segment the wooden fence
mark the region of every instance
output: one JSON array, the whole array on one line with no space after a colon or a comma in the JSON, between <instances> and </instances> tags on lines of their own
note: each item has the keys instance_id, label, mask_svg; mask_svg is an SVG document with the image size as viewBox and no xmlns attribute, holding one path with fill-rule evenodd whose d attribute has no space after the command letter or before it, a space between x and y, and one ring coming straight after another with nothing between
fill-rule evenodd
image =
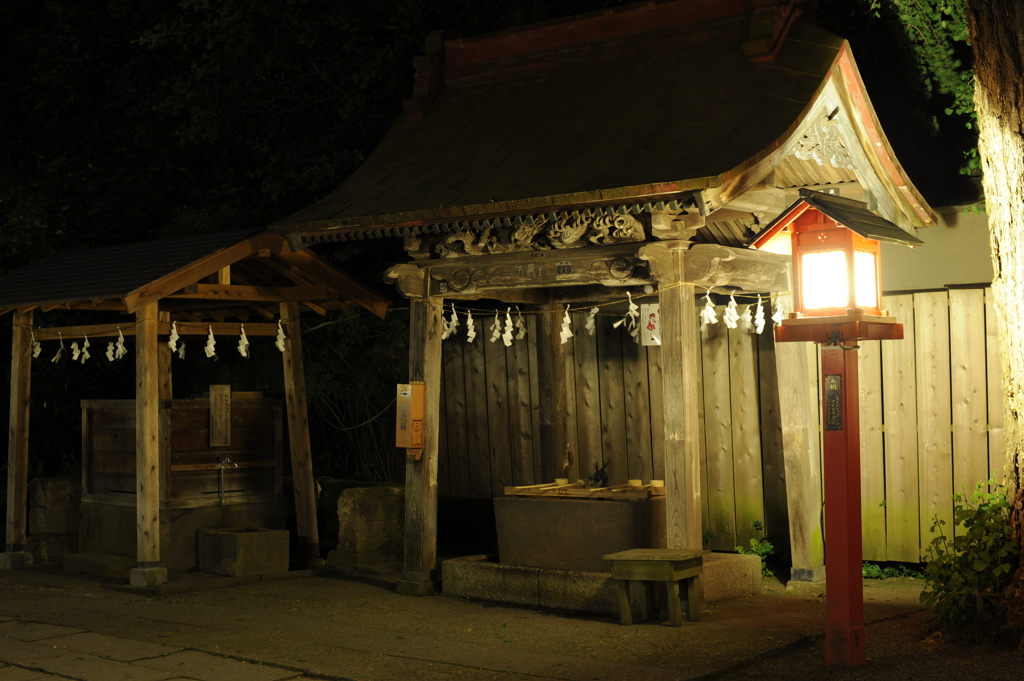
<instances>
[{"instance_id":1,"label":"wooden fence","mask_svg":"<svg viewBox=\"0 0 1024 681\"><path fill-rule=\"evenodd\" d=\"M905 324L905 341L863 343L860 353L864 559L917 562L927 541L933 515L951 520L953 492L1002 468L1002 425L997 348L985 289L957 289L886 297L885 306ZM760 336L741 329L728 330L721 322L701 332L695 319L694 333L701 333L702 381L701 438L703 525L711 549L730 551L765 533L784 551L789 539L785 473L771 328ZM462 332L444 342L440 457L438 479L440 496L486 499L502 494L504 486L540 483L539 420L535 315L525 315L527 337L507 348L500 342L488 343L490 318L477 318L478 338L470 345ZM585 331L586 312L572 313L574 335L566 345L569 448L574 454L570 477L588 476L595 462L607 462L610 483L664 478L661 432L661 348L637 346L623 330L611 328L617 317L599 314L594 336Z\"/></svg>"}]
</instances>

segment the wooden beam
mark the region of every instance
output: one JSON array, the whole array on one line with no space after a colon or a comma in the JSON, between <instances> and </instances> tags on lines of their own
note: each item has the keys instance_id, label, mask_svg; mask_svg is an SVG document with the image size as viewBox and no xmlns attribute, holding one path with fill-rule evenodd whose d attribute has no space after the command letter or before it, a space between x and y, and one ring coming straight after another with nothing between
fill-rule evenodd
<instances>
[{"instance_id":1,"label":"wooden beam","mask_svg":"<svg viewBox=\"0 0 1024 681\"><path fill-rule=\"evenodd\" d=\"M110 324L64 327L35 328L33 332L37 340L56 340L61 337L67 339L87 336L91 338L110 337L117 337L119 332L127 337L136 335L136 322L130 322L125 324ZM211 327L215 335L239 335L241 323L190 321L178 321L175 326L179 335L207 335ZM277 325L265 323L247 323L245 327L247 336L277 336ZM158 335L166 335L170 333L171 321L160 321L158 325Z\"/></svg>"},{"instance_id":2,"label":"wooden beam","mask_svg":"<svg viewBox=\"0 0 1024 681\"><path fill-rule=\"evenodd\" d=\"M426 271L429 279L427 292L431 295L462 295L522 289L571 286L600 285L613 287L642 285L657 283L649 274L648 264L637 254L643 247L642 242L613 246L590 246L563 250L522 252L416 261L393 267L386 273L387 277L396 280L404 294L407 287L416 285L414 268Z\"/></svg>"},{"instance_id":3,"label":"wooden beam","mask_svg":"<svg viewBox=\"0 0 1024 681\"><path fill-rule=\"evenodd\" d=\"M308 249L295 252L291 251L283 237L277 236L281 243L277 256L289 264L297 267L320 283L325 284L338 291L342 296L363 307L379 317L384 318L389 302L356 280L351 278Z\"/></svg>"},{"instance_id":4,"label":"wooden beam","mask_svg":"<svg viewBox=\"0 0 1024 681\"><path fill-rule=\"evenodd\" d=\"M303 301L301 304L308 309L312 311L321 316L325 316L327 312L326 309L314 303L307 301Z\"/></svg>"},{"instance_id":5,"label":"wooden beam","mask_svg":"<svg viewBox=\"0 0 1024 681\"><path fill-rule=\"evenodd\" d=\"M211 275L216 275L221 269L257 252L262 248L279 249L282 245L286 245L281 237L262 232L251 238L217 252L181 268L126 295L123 301L129 312L135 312L150 303L172 294L187 285Z\"/></svg>"},{"instance_id":6,"label":"wooden beam","mask_svg":"<svg viewBox=\"0 0 1024 681\"><path fill-rule=\"evenodd\" d=\"M217 284L224 286L231 286L231 266L229 265L218 270L217 277Z\"/></svg>"},{"instance_id":7,"label":"wooden beam","mask_svg":"<svg viewBox=\"0 0 1024 681\"><path fill-rule=\"evenodd\" d=\"M701 550L702 546L700 436L698 415L700 395L698 389L699 353L693 285L678 283L683 281L685 250L670 248L671 270L661 273L660 312L662 324L662 363L663 367L662 396L664 412L664 448L667 549Z\"/></svg>"},{"instance_id":8,"label":"wooden beam","mask_svg":"<svg viewBox=\"0 0 1024 681\"><path fill-rule=\"evenodd\" d=\"M565 356L565 347L561 341L560 334L563 306L551 304L545 306L538 317L536 345L538 362L541 462L542 482L553 482L563 469L563 461L567 453L567 406Z\"/></svg>"},{"instance_id":9,"label":"wooden beam","mask_svg":"<svg viewBox=\"0 0 1024 681\"><path fill-rule=\"evenodd\" d=\"M426 388L426 415L424 427L424 448L420 460L406 459L406 475L405 546L402 579L395 590L400 594L417 595L431 591L436 566L437 490L440 384L441 380L441 332L443 299L414 299L410 301L409 381L424 381Z\"/></svg>"},{"instance_id":10,"label":"wooden beam","mask_svg":"<svg viewBox=\"0 0 1024 681\"><path fill-rule=\"evenodd\" d=\"M787 291L791 289L790 274L791 257L752 249L728 247L711 244L694 244L684 253L683 281L704 286L725 286L760 292ZM639 257L649 262L652 274L660 280L663 276L662 271L670 272L674 262L670 255L671 243L650 243L640 248Z\"/></svg>"},{"instance_id":11,"label":"wooden beam","mask_svg":"<svg viewBox=\"0 0 1024 681\"><path fill-rule=\"evenodd\" d=\"M338 293L325 285L283 287L206 284L199 283L195 293L175 293L165 298L174 300L187 299L229 301L274 302L272 303L332 300L338 299Z\"/></svg>"},{"instance_id":12,"label":"wooden beam","mask_svg":"<svg viewBox=\"0 0 1024 681\"><path fill-rule=\"evenodd\" d=\"M149 586L152 575L162 572L162 581L166 581L166 569L160 567L160 485L161 469L160 454L158 348L158 304L153 302L141 308L136 314L136 506L137 532L137 567L130 572L131 584Z\"/></svg>"},{"instance_id":13,"label":"wooden beam","mask_svg":"<svg viewBox=\"0 0 1024 681\"><path fill-rule=\"evenodd\" d=\"M172 380L172 357L170 348L166 342L159 342L157 351L158 367L158 379L159 383L158 392L158 396L160 400L168 400L173 399ZM170 324L170 312L164 311L160 311L157 316L161 326Z\"/></svg>"},{"instance_id":14,"label":"wooden beam","mask_svg":"<svg viewBox=\"0 0 1024 681\"><path fill-rule=\"evenodd\" d=\"M287 338L283 358L286 402L298 540L300 548L311 568L320 557L320 553L316 511L315 486L312 469L310 440L303 364L301 331L298 304L293 301L280 304L280 312Z\"/></svg>"},{"instance_id":15,"label":"wooden beam","mask_svg":"<svg viewBox=\"0 0 1024 681\"><path fill-rule=\"evenodd\" d=\"M7 507L5 553L10 555L4 558L4 566L9 567L31 565L31 555L26 553L29 428L32 348L30 338L33 313L16 311L13 318L9 440L7 482Z\"/></svg>"}]
</instances>

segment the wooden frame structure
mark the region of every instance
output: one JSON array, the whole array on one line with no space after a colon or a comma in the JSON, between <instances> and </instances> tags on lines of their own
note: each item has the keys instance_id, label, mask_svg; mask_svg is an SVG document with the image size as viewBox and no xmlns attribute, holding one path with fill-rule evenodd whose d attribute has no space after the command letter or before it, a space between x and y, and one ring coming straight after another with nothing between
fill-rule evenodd
<instances>
[{"instance_id":1,"label":"wooden frame structure","mask_svg":"<svg viewBox=\"0 0 1024 681\"><path fill-rule=\"evenodd\" d=\"M437 406L443 301L486 299L538 306L542 312L537 334L543 475L552 477L565 447L565 389L557 331L562 303L619 300L645 289L658 291L662 326L663 438L669 549L701 549L697 344L694 297L698 286L760 292L789 291L789 258L739 248L794 199L799 187L824 188L861 200L908 232L935 223L935 216L898 163L878 123L847 42L802 20L802 2L669 1L633 5L477 37L447 40L441 32L427 37L426 55L416 59L416 86L403 114L367 162L336 192L271 228L305 244L393 237L403 239L411 261L387 272L412 307L410 379L427 382L428 407ZM784 348L776 358L795 579L822 579L821 500L815 410L807 379L816 375L814 356ZM407 465L406 557L401 592L413 594L428 591L435 564L438 409L427 409L425 454Z\"/></svg>"},{"instance_id":2,"label":"wooden frame structure","mask_svg":"<svg viewBox=\"0 0 1024 681\"><path fill-rule=\"evenodd\" d=\"M151 586L166 580L166 568L161 566L160 535L159 401L171 399L172 388L170 347L162 339L174 329L179 336L238 335L242 323L247 336L278 336L278 319L286 335L282 353L298 535L310 559L319 557L319 550L299 316L304 309L325 315L327 309L352 310L357 305L383 317L389 302L310 251L293 252L283 237L264 231L246 231L158 241L52 256L0 278L0 313L13 312L12 366L7 525L2 567L15 567L32 563L25 549L32 342L57 339L134 337L136 370L136 475L137 567L131 571L131 584ZM34 312L57 309L115 312L134 317L134 321L58 328L34 326Z\"/></svg>"}]
</instances>

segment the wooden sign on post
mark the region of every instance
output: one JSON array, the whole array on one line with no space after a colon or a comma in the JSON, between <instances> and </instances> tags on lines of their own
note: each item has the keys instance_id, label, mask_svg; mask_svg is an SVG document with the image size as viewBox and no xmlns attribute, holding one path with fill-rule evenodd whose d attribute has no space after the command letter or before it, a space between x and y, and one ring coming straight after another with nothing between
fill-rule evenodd
<instances>
[{"instance_id":1,"label":"wooden sign on post","mask_svg":"<svg viewBox=\"0 0 1024 681\"><path fill-rule=\"evenodd\" d=\"M210 416L209 437L210 447L230 446L231 396L231 385L211 385L209 398L210 406Z\"/></svg>"}]
</instances>

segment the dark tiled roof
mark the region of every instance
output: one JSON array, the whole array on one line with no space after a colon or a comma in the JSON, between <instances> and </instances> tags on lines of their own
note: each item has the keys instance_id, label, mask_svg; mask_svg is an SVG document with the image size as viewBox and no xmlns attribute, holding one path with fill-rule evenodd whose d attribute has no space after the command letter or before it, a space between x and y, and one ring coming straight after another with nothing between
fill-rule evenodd
<instances>
[{"instance_id":1,"label":"dark tiled roof","mask_svg":"<svg viewBox=\"0 0 1024 681\"><path fill-rule=\"evenodd\" d=\"M776 60L752 64L741 47L750 36L750 16L746 15L647 30L629 35L448 68L444 87L421 120L406 112L363 166L330 196L278 223L286 226L326 220L335 225L372 225L485 213L488 205L507 210L620 199L666 191L683 191L717 185L719 177L761 157L796 124L822 84L842 45L842 39L803 21L796 23Z\"/></svg>"},{"instance_id":2,"label":"dark tiled roof","mask_svg":"<svg viewBox=\"0 0 1024 681\"><path fill-rule=\"evenodd\" d=\"M109 247L55 254L0 277L0 308L24 307L45 303L67 302L122 298L133 291L197 260L240 242L258 233L263 229L249 229L196 236L152 241Z\"/></svg>"}]
</instances>

